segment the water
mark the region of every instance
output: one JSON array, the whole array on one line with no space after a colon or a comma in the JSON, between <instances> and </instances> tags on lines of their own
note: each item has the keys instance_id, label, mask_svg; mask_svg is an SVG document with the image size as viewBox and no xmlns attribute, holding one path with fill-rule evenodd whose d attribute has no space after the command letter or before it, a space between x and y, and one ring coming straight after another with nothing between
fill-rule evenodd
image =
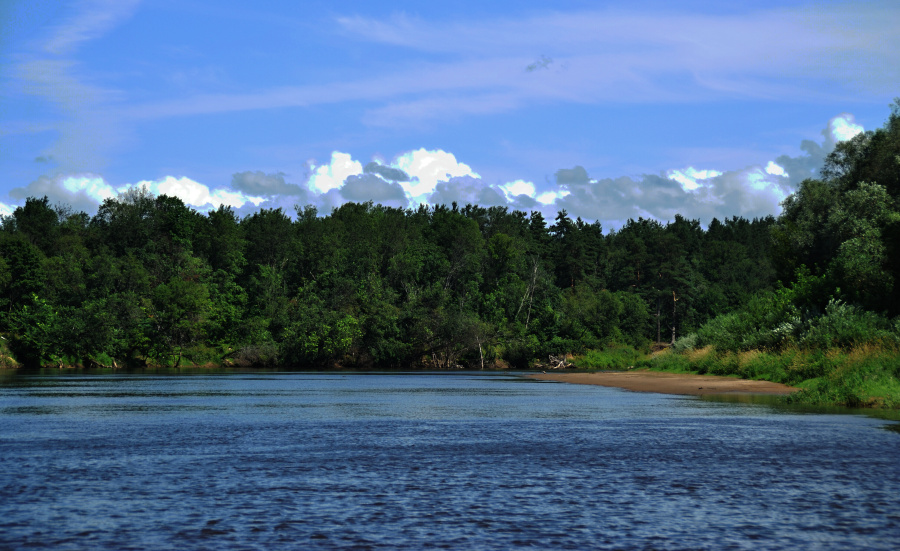
<instances>
[{"instance_id":1,"label":"water","mask_svg":"<svg viewBox=\"0 0 900 551\"><path fill-rule=\"evenodd\" d=\"M810 415L764 405L729 403L479 374L231 374L181 376L115 375L13 376L0 383L0 549L415 549L426 548L483 549L685 549L896 549L900 542L900 434L885 429L887 422L856 415Z\"/></svg>"}]
</instances>

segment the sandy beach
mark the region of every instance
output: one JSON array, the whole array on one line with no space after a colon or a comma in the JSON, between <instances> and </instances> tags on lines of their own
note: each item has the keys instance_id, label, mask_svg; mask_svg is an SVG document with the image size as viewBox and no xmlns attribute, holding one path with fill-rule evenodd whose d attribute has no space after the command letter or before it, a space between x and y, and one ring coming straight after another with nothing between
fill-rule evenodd
<instances>
[{"instance_id":1,"label":"sandy beach","mask_svg":"<svg viewBox=\"0 0 900 551\"><path fill-rule=\"evenodd\" d=\"M581 373L546 373L527 375L534 379L580 384L588 384L621 388L634 391L687 395L729 394L754 394L787 395L800 389L777 383L715 376L645 371L630 371L628 372Z\"/></svg>"}]
</instances>

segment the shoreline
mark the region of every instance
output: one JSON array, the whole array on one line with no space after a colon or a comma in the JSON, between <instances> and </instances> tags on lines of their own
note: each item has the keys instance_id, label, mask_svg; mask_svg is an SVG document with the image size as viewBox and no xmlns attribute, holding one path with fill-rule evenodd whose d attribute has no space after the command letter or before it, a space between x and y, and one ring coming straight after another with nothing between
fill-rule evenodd
<instances>
[{"instance_id":1,"label":"shoreline","mask_svg":"<svg viewBox=\"0 0 900 551\"><path fill-rule=\"evenodd\" d=\"M801 389L770 381L750 380L708 375L646 371L579 373L543 373L526 375L532 379L577 384L584 384L618 388L639 392L650 392L667 394L700 396L717 394L788 395Z\"/></svg>"}]
</instances>

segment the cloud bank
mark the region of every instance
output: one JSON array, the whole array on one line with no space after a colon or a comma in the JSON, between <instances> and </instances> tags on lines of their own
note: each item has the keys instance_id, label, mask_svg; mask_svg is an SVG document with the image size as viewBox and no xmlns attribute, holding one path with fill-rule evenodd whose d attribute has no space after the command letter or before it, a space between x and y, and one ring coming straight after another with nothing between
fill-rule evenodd
<instances>
[{"instance_id":1,"label":"cloud bank","mask_svg":"<svg viewBox=\"0 0 900 551\"><path fill-rule=\"evenodd\" d=\"M306 181L292 183L287 174L250 171L234 173L229 186L211 187L185 176L171 176L114 186L95 173L47 175L9 193L12 200L20 202L29 196L47 196L53 201L92 213L100 202L134 187L146 187L153 193L179 197L189 206L204 211L226 205L245 215L260 208L282 208L292 213L294 206L314 205L323 212L347 202L369 201L399 208L414 208L421 204L476 204L484 206L500 206L527 211L537 210L552 218L560 209L589 221L599 220L606 228L620 228L628 219L642 217L668 221L678 214L707 223L712 219L735 215L751 218L779 214L781 202L805 179L813 177L834 145L864 131L851 114L843 113L831 119L821 133L822 143L805 140L799 145L804 154L794 157L783 155L764 164L734 169L684 166L653 174L594 179L583 166L557 168L552 178L540 183L522 179L503 182L488 182L450 151L420 149L403 152L389 161L377 158L365 163L346 152L334 151L327 162L309 161ZM0 204L0 213L9 213L14 206Z\"/></svg>"}]
</instances>

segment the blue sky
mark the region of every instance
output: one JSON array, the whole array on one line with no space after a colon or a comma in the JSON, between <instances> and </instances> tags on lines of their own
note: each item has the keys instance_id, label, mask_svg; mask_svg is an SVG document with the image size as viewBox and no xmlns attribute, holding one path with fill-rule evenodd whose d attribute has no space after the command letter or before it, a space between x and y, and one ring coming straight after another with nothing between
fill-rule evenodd
<instances>
[{"instance_id":1,"label":"blue sky","mask_svg":"<svg viewBox=\"0 0 900 551\"><path fill-rule=\"evenodd\" d=\"M315 204L323 213L346 201L370 200L394 206L456 202L506 206L553 215L560 209L613 229L638 216L669 220L677 213L701 219L778 214L780 201L816 169L836 141L884 124L900 78L900 6L895 2L685 2L332 2L304 1L94 0L42 3L6 0L0 8L0 214L7 214L29 196L43 196L94 214L99 202L135 185L176 196L202 212L226 203L244 215L260 208Z\"/></svg>"}]
</instances>

